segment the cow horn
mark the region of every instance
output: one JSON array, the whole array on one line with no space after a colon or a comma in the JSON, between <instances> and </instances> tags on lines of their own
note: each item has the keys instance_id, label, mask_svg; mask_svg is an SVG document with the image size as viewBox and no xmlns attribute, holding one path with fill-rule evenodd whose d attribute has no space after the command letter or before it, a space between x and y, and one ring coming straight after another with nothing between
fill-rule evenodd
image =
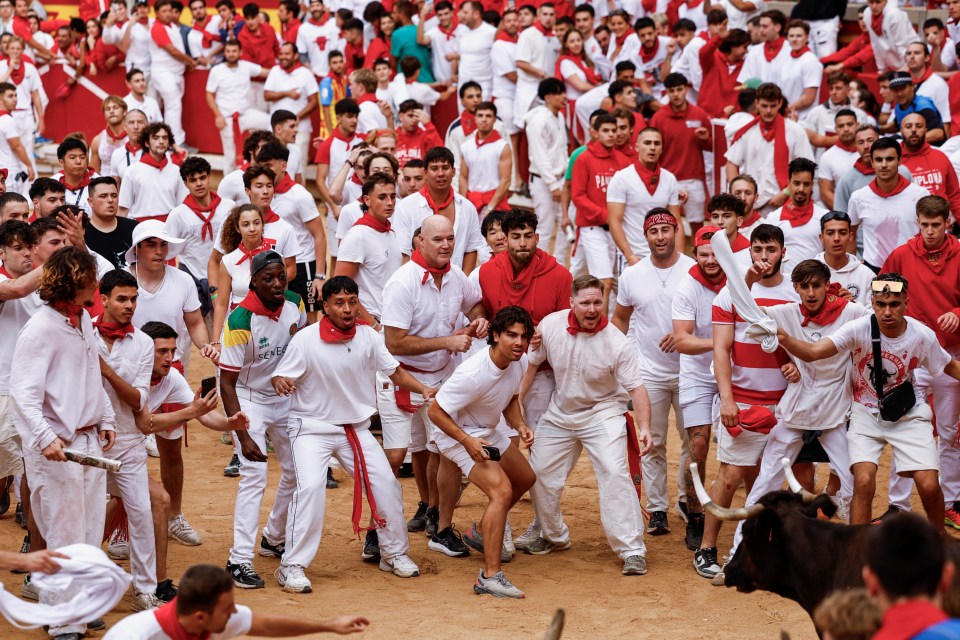
<instances>
[{"instance_id":1,"label":"cow horn","mask_svg":"<svg viewBox=\"0 0 960 640\"><path fill-rule=\"evenodd\" d=\"M697 497L705 511L718 519L726 521L740 521L756 517L765 508L760 504L756 504L741 508L725 508L715 504L711 499L700 479L697 463L691 463L690 468L692 479Z\"/></svg>"},{"instance_id":2,"label":"cow horn","mask_svg":"<svg viewBox=\"0 0 960 640\"><path fill-rule=\"evenodd\" d=\"M801 496L805 504L811 504L817 497L817 495L807 491L801 485L792 471L792 463L788 458L784 457L781 461L788 485L793 492Z\"/></svg>"}]
</instances>

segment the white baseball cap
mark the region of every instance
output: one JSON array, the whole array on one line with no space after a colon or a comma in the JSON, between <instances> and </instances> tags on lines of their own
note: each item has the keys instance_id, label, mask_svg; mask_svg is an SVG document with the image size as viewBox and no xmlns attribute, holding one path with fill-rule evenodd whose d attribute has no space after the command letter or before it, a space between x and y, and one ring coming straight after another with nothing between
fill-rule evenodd
<instances>
[{"instance_id":1,"label":"white baseball cap","mask_svg":"<svg viewBox=\"0 0 960 640\"><path fill-rule=\"evenodd\" d=\"M156 238L168 242L168 251L167 258L172 259L179 255L183 249L184 239L174 237L164 231L164 223L158 220L152 219L141 222L133 229L132 236L132 244L125 254L125 259L129 265L137 261L136 251L138 243L151 238Z\"/></svg>"}]
</instances>

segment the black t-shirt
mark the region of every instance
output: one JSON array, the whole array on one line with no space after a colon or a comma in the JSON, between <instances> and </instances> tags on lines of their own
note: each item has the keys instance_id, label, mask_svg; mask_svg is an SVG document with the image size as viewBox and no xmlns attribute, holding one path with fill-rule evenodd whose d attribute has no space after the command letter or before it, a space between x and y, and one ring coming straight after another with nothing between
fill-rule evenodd
<instances>
[{"instance_id":1,"label":"black t-shirt","mask_svg":"<svg viewBox=\"0 0 960 640\"><path fill-rule=\"evenodd\" d=\"M132 244L132 230L138 223L134 220L123 217L116 217L117 225L115 229L108 233L101 232L89 223L85 231L85 240L89 249L99 254L112 263L117 268L124 268L126 264L125 254Z\"/></svg>"}]
</instances>

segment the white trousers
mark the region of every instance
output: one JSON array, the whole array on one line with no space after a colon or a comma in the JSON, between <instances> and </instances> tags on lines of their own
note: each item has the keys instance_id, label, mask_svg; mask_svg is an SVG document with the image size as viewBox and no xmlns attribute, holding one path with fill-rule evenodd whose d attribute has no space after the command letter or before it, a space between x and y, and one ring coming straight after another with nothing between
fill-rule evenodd
<instances>
[{"instance_id":1,"label":"white trousers","mask_svg":"<svg viewBox=\"0 0 960 640\"><path fill-rule=\"evenodd\" d=\"M818 58L822 58L831 55L837 51L838 41L839 25L840 21L839 17L826 20L821 20L809 21L810 30L809 39L809 44L812 51Z\"/></svg>"},{"instance_id":2,"label":"white trousers","mask_svg":"<svg viewBox=\"0 0 960 640\"><path fill-rule=\"evenodd\" d=\"M940 466L940 482L947 508L953 508L953 503L960 501L960 448L958 448L958 420L960 420L960 382L947 375L941 375L933 378L923 369L918 369L915 374L915 384L919 387L926 387L933 394L932 401L939 442ZM947 350L955 360L960 354L960 348L954 347Z\"/></svg>"},{"instance_id":3,"label":"white trousers","mask_svg":"<svg viewBox=\"0 0 960 640\"><path fill-rule=\"evenodd\" d=\"M46 460L37 449L24 448L24 460L31 490L31 511L39 531L51 550L72 544L84 543L99 547L102 541L105 518L106 470L69 462L53 462ZM102 449L96 429L79 432L68 447L85 453L102 456ZM40 603L51 605L67 602L79 593L79 588L56 590L43 588L39 590ZM49 636L73 633L83 634L86 628L84 624L48 628Z\"/></svg>"},{"instance_id":4,"label":"white trousers","mask_svg":"<svg viewBox=\"0 0 960 640\"><path fill-rule=\"evenodd\" d=\"M239 397L240 409L248 416L250 423L247 433L256 443L262 453L266 453L266 435L270 437L276 458L280 465L281 474L273 504L263 533L269 542L275 544L284 540L290 503L296 486L296 478L293 468L291 449L286 427L290 404L289 398L269 404L261 404ZM237 444L235 450L241 461L240 472L234 515L234 539L229 558L231 565L253 561L262 501L268 483L268 463L251 461L243 456Z\"/></svg>"},{"instance_id":5,"label":"white trousers","mask_svg":"<svg viewBox=\"0 0 960 640\"><path fill-rule=\"evenodd\" d=\"M542 416L548 407L551 398L556 388L555 375L552 370L542 371L537 372L524 399L523 412L528 426L535 432Z\"/></svg>"},{"instance_id":6,"label":"white trousers","mask_svg":"<svg viewBox=\"0 0 960 640\"><path fill-rule=\"evenodd\" d=\"M306 567L311 564L319 548L324 520L327 471L331 458L336 458L351 477L354 471L353 453L345 434L300 433L304 430L301 419L291 418L288 427L297 484L289 509L286 533L286 548L282 561L283 565L301 565ZM383 558L390 558L408 552L409 544L403 510L401 486L394 475L383 450L368 428L363 428L357 433L379 515L387 521L385 527L377 530ZM363 491L361 487L354 486L354 491ZM366 526L367 522L363 521L360 526Z\"/></svg>"},{"instance_id":7,"label":"white trousers","mask_svg":"<svg viewBox=\"0 0 960 640\"><path fill-rule=\"evenodd\" d=\"M564 233L559 226L559 221L561 214L560 203L552 200L552 193L543 178L531 176L529 185L535 213L538 219L538 229L539 239L538 248L550 254L550 245L555 233L556 241L552 255L557 259L560 264L566 266L570 245Z\"/></svg>"},{"instance_id":8,"label":"white trousers","mask_svg":"<svg viewBox=\"0 0 960 640\"><path fill-rule=\"evenodd\" d=\"M646 551L643 539L643 521L639 502L626 462L626 427L624 416L616 416L604 422L589 427L563 428L546 422L539 425L529 461L538 479L530 491L535 511L544 538L555 543L566 543L571 536L560 509L560 501L567 477L585 448L597 478L601 520L608 542L613 550L622 559L635 555L645 556Z\"/></svg>"},{"instance_id":9,"label":"white trousers","mask_svg":"<svg viewBox=\"0 0 960 640\"><path fill-rule=\"evenodd\" d=\"M785 474L781 461L784 457L795 461L803 446L804 430L788 428L779 423L770 432L761 460L760 470L757 478L745 501L745 506L755 504L767 493L780 490L785 480ZM839 495L842 500L849 502L853 494L853 479L850 470L850 462L845 425L841 425L822 432L819 440L829 459L831 468L837 475L841 483ZM743 520L738 525L735 532L731 557L739 545L742 538Z\"/></svg>"},{"instance_id":10,"label":"white trousers","mask_svg":"<svg viewBox=\"0 0 960 640\"><path fill-rule=\"evenodd\" d=\"M684 427L680 406L679 380L643 380L651 405L651 428L653 443L653 449L641 458L644 485L647 495L647 511L667 511L669 503L667 484L667 437L669 429L669 414L672 406L677 429L681 442L681 449L678 476L678 501L685 501L685 491L683 477L683 470L689 463L689 441Z\"/></svg>"},{"instance_id":11,"label":"white trousers","mask_svg":"<svg viewBox=\"0 0 960 640\"><path fill-rule=\"evenodd\" d=\"M112 495L120 498L127 515L129 532L130 563L135 593L154 594L157 587L156 564L156 544L150 495L146 451L143 445L144 437L128 436L114 444L114 448L108 454L109 458L122 462L122 468L116 472L107 472L107 491Z\"/></svg>"},{"instance_id":12,"label":"white trousers","mask_svg":"<svg viewBox=\"0 0 960 640\"><path fill-rule=\"evenodd\" d=\"M185 88L185 82L182 74L163 72L157 72L151 76L151 86L155 89L163 107L164 122L170 127L174 137L171 145L175 143L179 145L185 144L185 132L182 126L183 99Z\"/></svg>"},{"instance_id":13,"label":"white trousers","mask_svg":"<svg viewBox=\"0 0 960 640\"><path fill-rule=\"evenodd\" d=\"M223 150L224 162L224 175L236 170L236 150L234 136L233 118L231 114L223 114L227 124L219 131ZM270 116L265 112L252 109L248 109L239 115L238 123L241 132L256 130L271 130L270 123Z\"/></svg>"}]
</instances>

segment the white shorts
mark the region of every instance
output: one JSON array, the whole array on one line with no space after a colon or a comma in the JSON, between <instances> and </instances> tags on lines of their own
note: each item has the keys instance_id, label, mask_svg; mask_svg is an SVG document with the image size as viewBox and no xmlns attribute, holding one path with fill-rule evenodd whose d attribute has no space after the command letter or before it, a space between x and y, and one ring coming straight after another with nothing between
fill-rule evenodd
<instances>
[{"instance_id":1,"label":"white shorts","mask_svg":"<svg viewBox=\"0 0 960 640\"><path fill-rule=\"evenodd\" d=\"M714 405L714 422L716 426L717 444L717 459L722 463L740 467L751 467L759 464L769 435L744 430L735 439L722 424L719 417L720 400L718 395ZM741 403L736 403L741 410L748 408L752 405ZM775 411L775 405L766 406L771 412Z\"/></svg>"},{"instance_id":2,"label":"white shorts","mask_svg":"<svg viewBox=\"0 0 960 640\"><path fill-rule=\"evenodd\" d=\"M382 428L383 446L384 450L409 448L412 453L428 450L434 452L438 451L434 442L434 434L438 432L436 426L432 423L427 415L429 404L425 404L412 413L399 408L396 403L394 382L378 371L377 376L377 399ZM431 379L429 374L412 374L424 384L438 388L444 379Z\"/></svg>"},{"instance_id":3,"label":"white shorts","mask_svg":"<svg viewBox=\"0 0 960 640\"><path fill-rule=\"evenodd\" d=\"M504 98L494 97L494 103L497 109L497 117L502 121L507 133L511 135L519 133L522 130L515 124L514 109L514 98Z\"/></svg>"},{"instance_id":4,"label":"white shorts","mask_svg":"<svg viewBox=\"0 0 960 640\"><path fill-rule=\"evenodd\" d=\"M701 223L705 221L706 192L704 182L700 180L682 180L678 182L678 188L687 193L687 200L683 207L683 214L686 220L691 223Z\"/></svg>"},{"instance_id":5,"label":"white shorts","mask_svg":"<svg viewBox=\"0 0 960 640\"><path fill-rule=\"evenodd\" d=\"M184 434L184 427L185 426L181 425L177 427L168 431L156 432L155 435L160 438L168 440L174 440L182 438Z\"/></svg>"},{"instance_id":6,"label":"white shorts","mask_svg":"<svg viewBox=\"0 0 960 640\"><path fill-rule=\"evenodd\" d=\"M578 255L582 253L588 273L601 280L614 278L614 271L616 256L616 246L609 231L600 226L579 227L580 235L577 250Z\"/></svg>"},{"instance_id":7,"label":"white shorts","mask_svg":"<svg viewBox=\"0 0 960 640\"><path fill-rule=\"evenodd\" d=\"M22 449L21 440L13 421L13 401L11 396L5 395L0 395L0 477L23 473Z\"/></svg>"},{"instance_id":8,"label":"white shorts","mask_svg":"<svg viewBox=\"0 0 960 640\"><path fill-rule=\"evenodd\" d=\"M681 381L679 392L679 398L683 423L686 428L713 424L713 410L714 400L717 395L717 386L698 383L685 384Z\"/></svg>"},{"instance_id":9,"label":"white shorts","mask_svg":"<svg viewBox=\"0 0 960 640\"><path fill-rule=\"evenodd\" d=\"M920 402L897 422L885 421L858 402L854 402L852 409L847 436L851 465L864 462L878 464L885 444L890 444L893 451L893 460L898 474L923 470L939 470L939 453L933 432L931 407L925 402Z\"/></svg>"},{"instance_id":10,"label":"white shorts","mask_svg":"<svg viewBox=\"0 0 960 640\"><path fill-rule=\"evenodd\" d=\"M469 475L476 463L470 456L463 445L458 443L444 433L438 430L436 434L436 442L441 454L456 464L465 476ZM498 428L477 430L471 429L465 430L469 435L487 441L494 447L498 448L503 455L510 446L511 442L504 432Z\"/></svg>"}]
</instances>

